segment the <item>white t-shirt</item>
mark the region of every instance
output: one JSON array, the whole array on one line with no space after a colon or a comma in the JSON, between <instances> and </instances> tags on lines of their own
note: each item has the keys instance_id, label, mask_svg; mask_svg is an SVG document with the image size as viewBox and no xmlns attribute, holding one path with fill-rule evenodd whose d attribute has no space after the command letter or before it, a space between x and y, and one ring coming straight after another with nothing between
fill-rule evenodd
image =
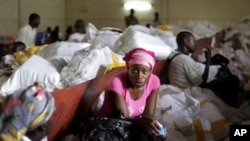
<instances>
[{"instance_id":1,"label":"white t-shirt","mask_svg":"<svg viewBox=\"0 0 250 141\"><path fill-rule=\"evenodd\" d=\"M85 34L76 32L76 33L71 34L69 37L68 41L73 42L83 42L84 40Z\"/></svg>"},{"instance_id":2,"label":"white t-shirt","mask_svg":"<svg viewBox=\"0 0 250 141\"><path fill-rule=\"evenodd\" d=\"M23 26L19 31L17 39L17 41L23 41L21 42L25 43L26 47L27 48L31 46L35 45L36 34L37 34L36 28L32 28L28 23L27 25Z\"/></svg>"},{"instance_id":3,"label":"white t-shirt","mask_svg":"<svg viewBox=\"0 0 250 141\"><path fill-rule=\"evenodd\" d=\"M187 55L181 54L179 55L178 55L170 62L168 72L169 81L171 85L174 85L179 87L183 89L193 86L197 86L201 84L203 80L202 79L202 75L200 72L200 67L198 67L196 62L190 57ZM169 57L172 57L176 52L172 53L171 53Z\"/></svg>"}]
</instances>

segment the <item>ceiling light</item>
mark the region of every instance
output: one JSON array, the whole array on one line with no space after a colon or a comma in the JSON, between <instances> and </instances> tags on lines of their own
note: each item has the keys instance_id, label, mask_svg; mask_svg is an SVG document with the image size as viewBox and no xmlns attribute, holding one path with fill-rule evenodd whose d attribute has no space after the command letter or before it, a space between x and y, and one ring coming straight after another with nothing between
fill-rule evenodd
<instances>
[{"instance_id":1,"label":"ceiling light","mask_svg":"<svg viewBox=\"0 0 250 141\"><path fill-rule=\"evenodd\" d=\"M152 6L150 2L140 1L129 1L125 3L124 6L125 9L128 10L132 9L137 10L144 11L149 10L153 7Z\"/></svg>"}]
</instances>

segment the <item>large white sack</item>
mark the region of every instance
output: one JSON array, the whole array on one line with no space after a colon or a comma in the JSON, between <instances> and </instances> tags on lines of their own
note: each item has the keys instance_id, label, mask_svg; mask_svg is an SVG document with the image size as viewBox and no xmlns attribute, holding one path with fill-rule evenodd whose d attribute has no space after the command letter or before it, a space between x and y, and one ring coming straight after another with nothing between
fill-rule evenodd
<instances>
[{"instance_id":1,"label":"large white sack","mask_svg":"<svg viewBox=\"0 0 250 141\"><path fill-rule=\"evenodd\" d=\"M211 102L207 99L201 101L193 97L188 93L176 87L169 85L161 85L159 93L160 97L158 103L162 109L162 113L160 121L162 121L164 125L169 128L179 129L180 132L184 134L185 137L187 135L193 139L191 140L199 140L200 137L207 139L207 140L212 139L220 139L225 137L229 134L222 134L222 132L227 132L230 122L224 117L215 104ZM168 110L164 112L165 107L171 107L172 108L167 108ZM195 133L199 132L199 135L195 134ZM190 140L191 138L187 138ZM202 95L202 93L199 94Z\"/></svg>"},{"instance_id":2,"label":"large white sack","mask_svg":"<svg viewBox=\"0 0 250 141\"><path fill-rule=\"evenodd\" d=\"M94 44L102 43L102 44L111 48L111 50L114 50L116 40L119 39L122 34L120 33L123 31L119 30L121 29L109 27L103 28L99 31L92 23L88 23L87 27L86 28L86 35L85 39L87 43Z\"/></svg>"},{"instance_id":3,"label":"large white sack","mask_svg":"<svg viewBox=\"0 0 250 141\"><path fill-rule=\"evenodd\" d=\"M165 31L155 28L151 28L151 35L158 37L159 37L169 46L174 49L174 50L178 48L177 41L176 43L176 38L172 31Z\"/></svg>"},{"instance_id":4,"label":"large white sack","mask_svg":"<svg viewBox=\"0 0 250 141\"><path fill-rule=\"evenodd\" d=\"M239 34L240 32L236 29L232 29L230 28L226 30L225 31L224 39L222 40L226 41L231 40L235 34Z\"/></svg>"},{"instance_id":5,"label":"large white sack","mask_svg":"<svg viewBox=\"0 0 250 141\"><path fill-rule=\"evenodd\" d=\"M102 43L104 45L109 47L110 49L114 51L115 49L114 50L115 46L115 42L119 39L122 34L120 33L107 30L103 31L100 31L96 34L95 39L91 42L89 43L93 44L91 43L95 44Z\"/></svg>"},{"instance_id":6,"label":"large white sack","mask_svg":"<svg viewBox=\"0 0 250 141\"><path fill-rule=\"evenodd\" d=\"M132 29L134 28L129 28L127 29L126 29L121 37L117 40L115 44L115 48L114 52L123 55L133 49L137 47L145 48L146 49L154 52L157 60L165 60L170 54L173 50L173 49L164 42L161 38L153 36L149 34L134 30Z\"/></svg>"},{"instance_id":7,"label":"large white sack","mask_svg":"<svg viewBox=\"0 0 250 141\"><path fill-rule=\"evenodd\" d=\"M142 32L148 34L150 34L151 30L152 29L145 27L147 26L139 25L131 25L125 29L124 32L125 33L131 30L136 31Z\"/></svg>"},{"instance_id":8,"label":"large white sack","mask_svg":"<svg viewBox=\"0 0 250 141\"><path fill-rule=\"evenodd\" d=\"M210 37L214 35L218 32L221 31L221 28L212 24L207 21L203 20L190 20L190 21L183 23L182 26L186 28L191 30L193 33L194 34L199 36L196 36L197 39L206 37Z\"/></svg>"},{"instance_id":9,"label":"large white sack","mask_svg":"<svg viewBox=\"0 0 250 141\"><path fill-rule=\"evenodd\" d=\"M250 64L249 59L250 61L250 56L249 52L245 52L242 50L236 50L235 53L235 58L234 58L237 63L238 61L238 69L239 67L241 71L242 70L243 75L248 79L250 79Z\"/></svg>"},{"instance_id":10,"label":"large white sack","mask_svg":"<svg viewBox=\"0 0 250 141\"><path fill-rule=\"evenodd\" d=\"M82 49L87 48L91 45L89 43L85 43L67 42L57 42L50 44L42 49L42 50L37 54L50 62L57 68L58 72L60 72L63 67L66 66L71 59L74 53Z\"/></svg>"},{"instance_id":11,"label":"large white sack","mask_svg":"<svg viewBox=\"0 0 250 141\"><path fill-rule=\"evenodd\" d=\"M187 29L187 28L179 26L180 25L174 25L168 24L167 27L169 27L171 31L172 31L174 35L177 35L179 32L184 31L191 31Z\"/></svg>"},{"instance_id":12,"label":"large white sack","mask_svg":"<svg viewBox=\"0 0 250 141\"><path fill-rule=\"evenodd\" d=\"M200 102L189 95L185 93L183 90L175 86L169 85L161 85L159 92L160 98L158 102L158 105L159 103L161 107L171 107L172 110L182 110L193 105L196 105Z\"/></svg>"},{"instance_id":13,"label":"large white sack","mask_svg":"<svg viewBox=\"0 0 250 141\"><path fill-rule=\"evenodd\" d=\"M35 55L32 55L24 64L16 70L2 86L0 90L0 93L5 96L11 94L15 91L19 89L23 89L31 85L35 82L38 81L44 83L48 91L53 91L53 90L57 85L60 81L60 75L54 66L49 62L43 58L39 56Z\"/></svg>"},{"instance_id":14,"label":"large white sack","mask_svg":"<svg viewBox=\"0 0 250 141\"><path fill-rule=\"evenodd\" d=\"M98 31L98 30L92 23L88 23L87 27L86 28L85 40L88 42L90 42L94 40Z\"/></svg>"},{"instance_id":15,"label":"large white sack","mask_svg":"<svg viewBox=\"0 0 250 141\"><path fill-rule=\"evenodd\" d=\"M220 140L228 136L229 136L229 125L232 123L226 118L225 118L219 110L217 106L213 103L207 100L202 102L201 103L201 109L199 113L201 116L208 120L211 125L211 130L210 130L215 140Z\"/></svg>"},{"instance_id":16,"label":"large white sack","mask_svg":"<svg viewBox=\"0 0 250 141\"><path fill-rule=\"evenodd\" d=\"M114 27L104 27L100 30L103 31L109 31L121 33L123 32L122 29Z\"/></svg>"},{"instance_id":17,"label":"large white sack","mask_svg":"<svg viewBox=\"0 0 250 141\"><path fill-rule=\"evenodd\" d=\"M170 141L188 141L178 130L172 129L167 129L168 136L167 140Z\"/></svg>"},{"instance_id":18,"label":"large white sack","mask_svg":"<svg viewBox=\"0 0 250 141\"><path fill-rule=\"evenodd\" d=\"M190 87L192 88L188 88L184 90L193 97L200 100L198 101L201 101L208 100L214 103L217 107L220 112L221 113L222 113L224 117L228 119L233 123L238 124L247 119L249 119L249 116L248 116L240 109L232 107L228 105L221 99L213 93L214 92L208 89L204 89L199 87Z\"/></svg>"},{"instance_id":19,"label":"large white sack","mask_svg":"<svg viewBox=\"0 0 250 141\"><path fill-rule=\"evenodd\" d=\"M81 50L75 53L72 59L67 66L62 69L61 74L61 80L62 84L66 87L72 85L78 84L94 78L100 73L103 73L101 69L110 69L114 67L124 66L125 64L126 63L122 60L122 56L120 56L116 54L108 47L103 47L99 44L95 46L88 49Z\"/></svg>"},{"instance_id":20,"label":"large white sack","mask_svg":"<svg viewBox=\"0 0 250 141\"><path fill-rule=\"evenodd\" d=\"M239 32L245 36L250 37L250 25L249 27L250 23L250 17L249 15L247 16L242 18L230 24L228 28L235 29L239 31Z\"/></svg>"},{"instance_id":21,"label":"large white sack","mask_svg":"<svg viewBox=\"0 0 250 141\"><path fill-rule=\"evenodd\" d=\"M192 129L192 119L190 115L196 115L196 114L199 110L199 101L193 98L189 95L184 93L185 92L177 87L169 85L161 85L159 92L159 99L158 104L160 108L161 106L162 112L162 113L160 121L169 128L176 129L176 128L183 129L189 128Z\"/></svg>"}]
</instances>

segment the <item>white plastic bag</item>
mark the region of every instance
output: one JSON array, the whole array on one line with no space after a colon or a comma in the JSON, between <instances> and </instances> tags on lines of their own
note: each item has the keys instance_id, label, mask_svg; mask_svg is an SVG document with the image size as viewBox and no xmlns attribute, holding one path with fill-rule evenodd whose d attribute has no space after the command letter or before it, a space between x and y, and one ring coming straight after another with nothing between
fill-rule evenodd
<instances>
[{"instance_id":1,"label":"white plastic bag","mask_svg":"<svg viewBox=\"0 0 250 141\"><path fill-rule=\"evenodd\" d=\"M39 56L35 55L32 55L27 61L14 72L2 86L0 90L0 93L4 95L5 96L11 94L16 90L25 88L29 86L35 82L41 82L45 84L46 88L49 91L53 91L54 89L60 81L60 75L54 66L49 62L43 58Z\"/></svg>"},{"instance_id":2,"label":"white plastic bag","mask_svg":"<svg viewBox=\"0 0 250 141\"><path fill-rule=\"evenodd\" d=\"M170 54L173 50L173 49L164 42L161 38L153 36L149 34L142 32L134 30L132 28L128 28L130 29L125 30L122 36L117 40L115 44L115 48L114 52L115 52L119 54L124 55L131 50L135 48L140 47L154 52L157 60L165 60Z\"/></svg>"},{"instance_id":3,"label":"white plastic bag","mask_svg":"<svg viewBox=\"0 0 250 141\"><path fill-rule=\"evenodd\" d=\"M68 65L63 68L61 72L61 81L63 86L66 87L72 85L78 84L95 78L96 77L100 74L101 75L106 72L104 71L106 70L102 71L101 69L112 69L113 67L117 67L124 66L125 62L123 61L121 56L117 55L114 53L112 51L109 47L105 46L106 47L102 47L102 43L88 49L82 50L76 52L71 60Z\"/></svg>"},{"instance_id":4,"label":"white plastic bag","mask_svg":"<svg viewBox=\"0 0 250 141\"><path fill-rule=\"evenodd\" d=\"M50 44L42 49L38 54L39 55L50 62L57 68L58 72L60 72L63 67L66 66L71 59L75 52L76 52L82 49L87 48L91 45L89 43L85 43L67 42L56 42L51 44Z\"/></svg>"}]
</instances>

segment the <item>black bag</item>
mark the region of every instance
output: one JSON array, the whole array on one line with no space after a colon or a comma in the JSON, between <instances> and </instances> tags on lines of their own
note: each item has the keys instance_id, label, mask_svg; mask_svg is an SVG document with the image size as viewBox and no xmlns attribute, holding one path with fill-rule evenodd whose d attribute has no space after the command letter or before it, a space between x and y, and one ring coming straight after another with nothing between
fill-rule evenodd
<instances>
[{"instance_id":1,"label":"black bag","mask_svg":"<svg viewBox=\"0 0 250 141\"><path fill-rule=\"evenodd\" d=\"M131 141L136 132L136 129L132 123L132 122L122 118L106 117L94 117L96 118L91 118L86 121L85 126L83 138L83 141Z\"/></svg>"},{"instance_id":2,"label":"black bag","mask_svg":"<svg viewBox=\"0 0 250 141\"><path fill-rule=\"evenodd\" d=\"M229 63L229 59L224 56L220 54L215 54L211 59L210 65L222 65L227 66Z\"/></svg>"},{"instance_id":3,"label":"black bag","mask_svg":"<svg viewBox=\"0 0 250 141\"><path fill-rule=\"evenodd\" d=\"M223 65L222 64L218 71L215 77L218 79L224 79L229 77L233 75L232 74L230 70L227 66Z\"/></svg>"},{"instance_id":4,"label":"black bag","mask_svg":"<svg viewBox=\"0 0 250 141\"><path fill-rule=\"evenodd\" d=\"M82 136L82 141L163 141L163 138L160 136L156 136L152 137L147 135L145 131L136 127L132 122L124 118L123 114L119 116L98 117L90 118L85 122L85 123L83 131L84 132Z\"/></svg>"}]
</instances>

